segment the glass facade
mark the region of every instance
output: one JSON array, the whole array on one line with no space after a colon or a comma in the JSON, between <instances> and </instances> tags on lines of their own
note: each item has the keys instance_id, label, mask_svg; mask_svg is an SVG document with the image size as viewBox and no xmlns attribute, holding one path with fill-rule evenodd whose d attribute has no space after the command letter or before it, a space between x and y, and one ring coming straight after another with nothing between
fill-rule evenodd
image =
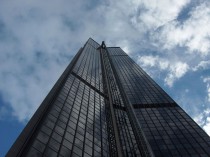
<instances>
[{"instance_id":1,"label":"glass facade","mask_svg":"<svg viewBox=\"0 0 210 157\"><path fill-rule=\"evenodd\" d=\"M133 107L141 128L142 128L147 140L149 143L155 156L163 157L164 156L210 156L210 140L208 135L186 114L165 92L143 71L122 49L118 48L107 48L110 55L111 61L113 64L121 84L130 102Z\"/></svg>"},{"instance_id":2,"label":"glass facade","mask_svg":"<svg viewBox=\"0 0 210 157\"><path fill-rule=\"evenodd\" d=\"M180 107L156 107L154 108L147 108L135 109L138 119L149 142L152 148L155 155L160 157L165 156L209 156L210 152L209 142L209 138L203 130L188 116L186 114Z\"/></svg>"},{"instance_id":3,"label":"glass facade","mask_svg":"<svg viewBox=\"0 0 210 157\"><path fill-rule=\"evenodd\" d=\"M145 105L163 103L174 103L174 102L157 84L139 67L129 56L125 54L122 49L118 48L108 48L108 52L110 53L111 59L119 77L122 85L129 99L132 104Z\"/></svg>"},{"instance_id":4,"label":"glass facade","mask_svg":"<svg viewBox=\"0 0 210 157\"><path fill-rule=\"evenodd\" d=\"M119 47L108 47L103 43L100 45L90 38L77 54L46 98L21 134L7 154L8 157L13 156L42 157L40 156L51 157L66 157L73 156L78 157L105 156L155 156L159 157L178 156L201 157L210 156L210 138L151 78Z\"/></svg>"}]
</instances>

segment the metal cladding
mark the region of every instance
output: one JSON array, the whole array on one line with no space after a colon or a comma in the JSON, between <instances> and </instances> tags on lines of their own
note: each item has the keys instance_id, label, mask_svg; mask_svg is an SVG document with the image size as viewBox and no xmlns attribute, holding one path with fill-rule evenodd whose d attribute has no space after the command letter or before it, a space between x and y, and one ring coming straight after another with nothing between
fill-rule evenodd
<instances>
[{"instance_id":1,"label":"metal cladding","mask_svg":"<svg viewBox=\"0 0 210 157\"><path fill-rule=\"evenodd\" d=\"M79 51L54 86L9 151L6 156L11 157L17 156L38 157L44 156L45 157L67 157L71 156L78 157L82 157L101 156L106 157L110 156L119 157L135 156L144 157L163 157L174 156L178 157L182 156L189 157L210 156L210 138L176 103L173 99L169 96L119 47L106 47L105 43L99 44L90 38L86 43Z\"/></svg>"}]
</instances>

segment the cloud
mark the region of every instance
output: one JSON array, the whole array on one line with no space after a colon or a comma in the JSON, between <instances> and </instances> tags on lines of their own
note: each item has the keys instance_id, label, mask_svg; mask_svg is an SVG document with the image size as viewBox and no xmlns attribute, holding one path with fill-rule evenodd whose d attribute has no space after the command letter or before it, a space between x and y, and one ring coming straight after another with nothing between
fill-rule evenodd
<instances>
[{"instance_id":1,"label":"cloud","mask_svg":"<svg viewBox=\"0 0 210 157\"><path fill-rule=\"evenodd\" d=\"M141 56L140 58L139 56L138 62L140 62L140 64L144 67L148 66L152 67L156 65L159 59L159 57L155 56Z\"/></svg>"},{"instance_id":2,"label":"cloud","mask_svg":"<svg viewBox=\"0 0 210 157\"><path fill-rule=\"evenodd\" d=\"M125 6L117 1L105 2L99 2L91 4L81 1L68 1L64 0L60 1L44 1L46 2L21 0L19 2L13 1L0 1L0 8L0 81L2 82L0 85L0 90L3 100L10 106L12 110L10 114L17 118L21 122L27 121L32 115L60 75L71 59L78 50L86 41L90 37L94 38L97 41L105 40L113 46L123 44L123 47L126 51L131 49L129 45L138 35L128 21L129 16L125 10ZM129 2L124 1L124 4ZM111 3L115 6L113 7L110 3Z\"/></svg>"},{"instance_id":3,"label":"cloud","mask_svg":"<svg viewBox=\"0 0 210 157\"><path fill-rule=\"evenodd\" d=\"M198 65L193 68L193 71L196 71L202 69L206 69L210 68L210 60L206 60L208 61L201 61Z\"/></svg>"},{"instance_id":4,"label":"cloud","mask_svg":"<svg viewBox=\"0 0 210 157\"><path fill-rule=\"evenodd\" d=\"M209 136L210 134L210 117L207 117L206 119L206 123L203 127L203 128Z\"/></svg>"},{"instance_id":5,"label":"cloud","mask_svg":"<svg viewBox=\"0 0 210 157\"><path fill-rule=\"evenodd\" d=\"M4 65L1 70L0 80L3 80L4 83L1 84L0 87L4 101L11 105L12 111L12 115L18 118L19 121L24 121L30 118L38 106L44 98L44 97L50 89L58 76L61 72L65 65L61 65L57 62L53 60L46 61L46 60L40 63L36 62L32 64L28 63L27 59L25 57L26 61L22 60L20 61L13 58L5 58L6 63L4 62L1 64ZM31 59L29 56L28 60L34 59L31 55Z\"/></svg>"},{"instance_id":6,"label":"cloud","mask_svg":"<svg viewBox=\"0 0 210 157\"><path fill-rule=\"evenodd\" d=\"M49 91L59 76L73 56L82 44L78 44L84 41L84 38L73 38L77 23L68 23L67 19L71 19L77 13L74 7L72 7L70 12L69 8L57 1L51 2L34 2L21 0L21 2L12 2L2 1L0 7L0 64L1 68L0 73L0 79L2 83L0 85L0 91L2 94L2 99L7 103L4 105L9 105L12 111L8 112L15 117L21 122L25 122L30 118ZM74 6L81 7L76 1ZM2 106L1 111L3 113L5 106ZM64 15L68 13L68 18ZM53 6L49 7L49 3ZM75 11L73 15L71 11Z\"/></svg>"},{"instance_id":7,"label":"cloud","mask_svg":"<svg viewBox=\"0 0 210 157\"><path fill-rule=\"evenodd\" d=\"M138 62L140 65L141 66L146 68L150 67L150 71L151 71L151 67L160 69L159 70L159 72L163 71L167 71L167 74L164 80L166 84L170 87L172 87L175 81L179 79L185 75L189 69L190 69L188 64L180 61L172 60L171 61L164 58L162 58L158 56L141 56L140 58L139 56Z\"/></svg>"},{"instance_id":8,"label":"cloud","mask_svg":"<svg viewBox=\"0 0 210 157\"><path fill-rule=\"evenodd\" d=\"M153 56L149 55L151 56L142 56L138 58L138 60L139 64L143 67L149 67L147 66L153 67L157 66L161 69L159 70L166 70L169 66L169 61L165 59L158 56Z\"/></svg>"},{"instance_id":9,"label":"cloud","mask_svg":"<svg viewBox=\"0 0 210 157\"><path fill-rule=\"evenodd\" d=\"M210 76L208 77L203 77L203 82L206 83L206 88L207 96L207 100L210 104Z\"/></svg>"},{"instance_id":10,"label":"cloud","mask_svg":"<svg viewBox=\"0 0 210 157\"><path fill-rule=\"evenodd\" d=\"M202 113L198 114L200 115L195 116L194 120L205 130L208 135L210 135L210 108L205 109Z\"/></svg>"},{"instance_id":11,"label":"cloud","mask_svg":"<svg viewBox=\"0 0 210 157\"><path fill-rule=\"evenodd\" d=\"M207 84L207 88L208 98L208 102L210 102L210 84Z\"/></svg>"},{"instance_id":12,"label":"cloud","mask_svg":"<svg viewBox=\"0 0 210 157\"><path fill-rule=\"evenodd\" d=\"M206 56L209 54L210 44L210 29L209 31L210 23L210 2L206 2L202 3L193 9L190 13L190 17L183 22L183 23L176 20L171 21L171 22L163 27L160 34L157 35L160 36L161 41L166 49L171 49L177 46L184 47L188 49L187 53L192 53L196 52L198 54L202 56Z\"/></svg>"},{"instance_id":13,"label":"cloud","mask_svg":"<svg viewBox=\"0 0 210 157\"><path fill-rule=\"evenodd\" d=\"M140 1L134 1L134 4L137 6L135 10L131 19L132 24L138 29L144 29L144 31L147 31L147 29L155 29L163 25L172 20L176 19L180 12L183 8L185 6L189 3L189 0L178 1L174 0L169 0L171 1L165 0L160 1L156 0L144 0Z\"/></svg>"},{"instance_id":14,"label":"cloud","mask_svg":"<svg viewBox=\"0 0 210 157\"><path fill-rule=\"evenodd\" d=\"M153 3L148 2L148 7L144 7L139 14L142 16L145 14L153 15L157 12L162 12L167 15L156 14L159 15L156 19L158 19L153 25L141 19L139 22L140 25L145 22L151 26L150 28L146 27L141 27L141 29L148 28L149 32L147 38L150 43L150 47L146 47L152 51L145 51L150 54L143 54L139 62L140 66L143 66L154 77L161 76L164 81L165 85L172 87L175 81L176 81L183 77L187 72L200 71L208 68L209 64L210 50L210 33L209 29L210 25L210 8L209 10L210 3L204 1L197 3L197 7L193 2L188 1L184 1L183 3L178 4L179 2L173 6L175 7L173 14L166 11L174 7L168 5L166 10L158 9L165 6L153 7ZM160 73L162 70L168 74L162 73L157 75L158 71ZM186 12L186 14L184 15L181 14ZM177 18L182 17L182 20ZM170 2L171 5L174 2ZM165 3L166 6L169 3ZM187 13L185 9L188 9ZM155 15L151 17L157 17ZM159 21L165 21L161 23Z\"/></svg>"},{"instance_id":15,"label":"cloud","mask_svg":"<svg viewBox=\"0 0 210 157\"><path fill-rule=\"evenodd\" d=\"M210 82L210 77L204 77L203 80L204 83L209 82Z\"/></svg>"},{"instance_id":16,"label":"cloud","mask_svg":"<svg viewBox=\"0 0 210 157\"><path fill-rule=\"evenodd\" d=\"M176 63L171 65L170 67L170 71L168 75L167 75L165 79L165 83L170 87L172 87L174 82L175 81L183 76L184 76L184 74L188 71L189 67L188 64L180 62L176 62Z\"/></svg>"},{"instance_id":17,"label":"cloud","mask_svg":"<svg viewBox=\"0 0 210 157\"><path fill-rule=\"evenodd\" d=\"M208 35L209 31L207 30L209 23L207 2L192 10L190 17L181 24L176 19L180 13L190 2L189 0L175 1L176 0L150 1L125 0L119 1L115 0L99 1L92 3L79 0L67 1L68 0L42 1L35 1L21 0L19 1L0 1L0 68L0 91L4 100L12 109L11 114L21 122L25 122L29 119L60 75L73 56L89 37L93 38L97 41L105 40L107 45L116 46L120 46L134 58L137 53L139 64L150 72L151 69L158 73L165 72L161 78L168 86L172 87L175 82L182 77L193 67L200 68L200 59L195 55L198 60L196 64L191 60L192 56L174 49L178 46L184 46L188 47L190 52L196 50L206 57L207 61ZM195 25L198 22L199 27ZM194 30L192 33L192 25ZM173 48L172 52L169 48ZM198 42L203 44L196 44Z\"/></svg>"}]
</instances>

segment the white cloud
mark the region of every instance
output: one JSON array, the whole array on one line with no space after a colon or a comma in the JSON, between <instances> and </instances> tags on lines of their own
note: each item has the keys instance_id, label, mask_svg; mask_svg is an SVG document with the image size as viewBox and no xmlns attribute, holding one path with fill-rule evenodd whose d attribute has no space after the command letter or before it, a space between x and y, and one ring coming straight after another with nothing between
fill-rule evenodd
<instances>
[{"instance_id":1,"label":"white cloud","mask_svg":"<svg viewBox=\"0 0 210 157\"><path fill-rule=\"evenodd\" d=\"M49 2L38 2L20 0L22 1L14 2L1 1L0 4L0 79L0 90L2 97L7 104L9 104L11 109L13 110L9 112L21 122L27 121L32 115L53 85L58 77L64 69L64 68L71 59L71 55L75 54L79 47L88 39L87 35L84 37L78 34L75 35L73 29L80 29L78 28L73 28L75 23L69 24L65 24L69 21L66 21L65 15L68 15L68 19L74 18L75 15L80 13L75 11L81 6L76 1L71 9L62 3L57 1ZM70 13L74 11L75 14Z\"/></svg>"},{"instance_id":2,"label":"white cloud","mask_svg":"<svg viewBox=\"0 0 210 157\"><path fill-rule=\"evenodd\" d=\"M205 130L208 135L210 135L210 108L205 109L202 113L201 113L196 116L195 117L194 119L196 122L197 123Z\"/></svg>"},{"instance_id":3,"label":"white cloud","mask_svg":"<svg viewBox=\"0 0 210 157\"><path fill-rule=\"evenodd\" d=\"M152 67L156 65L158 61L159 57L155 56L142 56L140 57L139 57L138 61L140 65L141 63L141 66L146 67L147 66L151 66Z\"/></svg>"},{"instance_id":4,"label":"white cloud","mask_svg":"<svg viewBox=\"0 0 210 157\"><path fill-rule=\"evenodd\" d=\"M4 67L2 67L1 72L0 78L3 82L0 87L4 101L11 105L12 110L12 115L18 118L19 121L23 122L30 118L52 86L56 79L62 71L64 67L65 63L62 65L53 60L45 61L46 66L42 63L40 64L36 62L32 64L26 63L19 63L16 59L12 58L7 58L6 62L11 64L7 64L3 62ZM31 55L31 59L29 56L29 60L34 59ZM22 62L28 62L23 60ZM28 66L30 67L23 67Z\"/></svg>"},{"instance_id":5,"label":"white cloud","mask_svg":"<svg viewBox=\"0 0 210 157\"><path fill-rule=\"evenodd\" d=\"M180 1L172 0L164 0L160 1L156 0L143 0L141 1L134 1L134 3L137 7L137 8L133 14L133 16L131 19L133 25L138 29L155 29L163 25L172 20L176 19L182 8L188 4L190 0L184 0Z\"/></svg>"},{"instance_id":6,"label":"white cloud","mask_svg":"<svg viewBox=\"0 0 210 157\"><path fill-rule=\"evenodd\" d=\"M155 66L159 67L160 70L166 70L169 66L169 61L164 58L158 57L160 56L154 56L151 55L147 56L142 56L138 57L137 63L138 62L140 66L145 67L155 67Z\"/></svg>"},{"instance_id":7,"label":"white cloud","mask_svg":"<svg viewBox=\"0 0 210 157\"><path fill-rule=\"evenodd\" d=\"M65 67L71 58L90 36L97 41L105 40L109 46L121 46L127 53L131 53L135 50L146 48L150 50L154 47L160 50L159 43L154 43L147 34L154 33L155 29L161 26L165 29L158 40L166 39L167 43L175 43L174 46L179 45L179 40L188 42L194 34L191 33L191 23L202 40L203 47L202 52L206 53L207 44L204 40L206 29L203 25L205 20L209 25L209 20L206 18L208 9L203 6L203 12L198 8L192 12L191 18L185 22L183 28L169 22L176 19L180 12L189 2L189 0L175 1L176 0L150 1L139 1L133 0L129 1L125 0L119 1L115 0L109 1L105 1L94 4L78 0L69 1L65 0L58 1L35 1L22 0L18 1L0 1L0 68L0 91L4 99L10 106L13 109L12 114L20 121L28 120L45 96ZM144 51L138 62L144 67L152 67L165 72L165 83L170 86L177 80L184 76L189 69L189 63L184 59L175 52L173 52L173 56L166 56L163 52L161 57L157 55L145 55ZM202 29L196 25L195 18ZM170 32L173 31L177 32L177 36ZM167 28L171 28L170 31L166 32ZM196 12L201 14L196 15ZM195 41L198 41L197 36ZM198 32L203 30L204 32Z\"/></svg>"},{"instance_id":8,"label":"white cloud","mask_svg":"<svg viewBox=\"0 0 210 157\"><path fill-rule=\"evenodd\" d=\"M206 77L202 77L203 81L206 85L207 98L206 96L206 98L209 103L210 103L210 76Z\"/></svg>"},{"instance_id":9,"label":"white cloud","mask_svg":"<svg viewBox=\"0 0 210 157\"><path fill-rule=\"evenodd\" d=\"M208 53L209 55L210 43L210 2L205 2L191 11L189 19L188 19L182 23L178 21L173 21L163 27L161 34L157 34L163 44L165 48L169 49L173 48L177 46L186 47L188 48L188 52L191 53L195 52L201 55L202 56L206 56Z\"/></svg>"},{"instance_id":10,"label":"white cloud","mask_svg":"<svg viewBox=\"0 0 210 157\"><path fill-rule=\"evenodd\" d=\"M193 71L196 71L200 69L206 69L210 68L210 60L206 60L208 61L201 61L198 65L193 68Z\"/></svg>"},{"instance_id":11,"label":"white cloud","mask_svg":"<svg viewBox=\"0 0 210 157\"><path fill-rule=\"evenodd\" d=\"M129 44L134 40L139 39L139 35L129 22L129 13L125 4L129 4L131 8L136 7L126 0L122 3L118 1L100 2L97 4L91 4L81 1L68 1L64 0L60 1L33 1L21 0L19 1L0 1L0 67L1 65L0 74L0 91L4 100L12 109L12 113L19 121L23 122L28 120L44 98L71 58L86 41L90 37L94 38L96 41L100 41L104 40L112 46L122 46L117 44L123 44L122 48L131 52ZM109 5L111 3L114 5Z\"/></svg>"},{"instance_id":12,"label":"white cloud","mask_svg":"<svg viewBox=\"0 0 210 157\"><path fill-rule=\"evenodd\" d=\"M207 90L208 98L208 102L210 102L210 84L207 84Z\"/></svg>"},{"instance_id":13,"label":"white cloud","mask_svg":"<svg viewBox=\"0 0 210 157\"><path fill-rule=\"evenodd\" d=\"M201 114L197 115L195 118L194 116L194 121L201 126L203 126L205 123L206 122L202 119L204 118L203 114Z\"/></svg>"},{"instance_id":14,"label":"white cloud","mask_svg":"<svg viewBox=\"0 0 210 157\"><path fill-rule=\"evenodd\" d=\"M209 136L210 134L210 117L207 117L206 119L206 123L203 127L203 128Z\"/></svg>"},{"instance_id":15,"label":"white cloud","mask_svg":"<svg viewBox=\"0 0 210 157\"><path fill-rule=\"evenodd\" d=\"M138 60L139 65L146 68L150 67L154 67L159 69L159 71L167 71L167 74L164 80L166 84L170 87L172 87L174 82L184 76L187 72L190 69L188 64L180 61L172 60L170 61L164 58L163 58L156 56L140 56Z\"/></svg>"},{"instance_id":16,"label":"white cloud","mask_svg":"<svg viewBox=\"0 0 210 157\"><path fill-rule=\"evenodd\" d=\"M210 82L210 77L204 77L203 80L204 83L209 82Z\"/></svg>"},{"instance_id":17,"label":"white cloud","mask_svg":"<svg viewBox=\"0 0 210 157\"><path fill-rule=\"evenodd\" d=\"M185 63L180 62L176 62L176 63L171 65L170 67L170 71L168 75L167 75L165 79L165 83L170 87L172 87L174 82L175 81L183 76L184 76L185 73L189 70L189 66Z\"/></svg>"}]
</instances>

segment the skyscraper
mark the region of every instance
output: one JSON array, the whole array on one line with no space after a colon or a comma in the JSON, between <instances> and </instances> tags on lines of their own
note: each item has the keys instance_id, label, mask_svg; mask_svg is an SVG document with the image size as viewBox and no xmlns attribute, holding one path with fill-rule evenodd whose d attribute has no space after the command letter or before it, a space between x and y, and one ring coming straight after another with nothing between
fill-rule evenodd
<instances>
[{"instance_id":1,"label":"skyscraper","mask_svg":"<svg viewBox=\"0 0 210 157\"><path fill-rule=\"evenodd\" d=\"M83 157L100 156L125 156L156 157L173 156L183 156L196 157L200 156L204 157L210 156L210 138L183 110L176 102L172 99L119 47L106 47L104 42L100 45L90 38L82 48L78 52L54 86L20 135L7 154L7 157L20 156L26 156L30 157L37 156L44 156L49 157L60 156L64 157L71 156Z\"/></svg>"}]
</instances>

